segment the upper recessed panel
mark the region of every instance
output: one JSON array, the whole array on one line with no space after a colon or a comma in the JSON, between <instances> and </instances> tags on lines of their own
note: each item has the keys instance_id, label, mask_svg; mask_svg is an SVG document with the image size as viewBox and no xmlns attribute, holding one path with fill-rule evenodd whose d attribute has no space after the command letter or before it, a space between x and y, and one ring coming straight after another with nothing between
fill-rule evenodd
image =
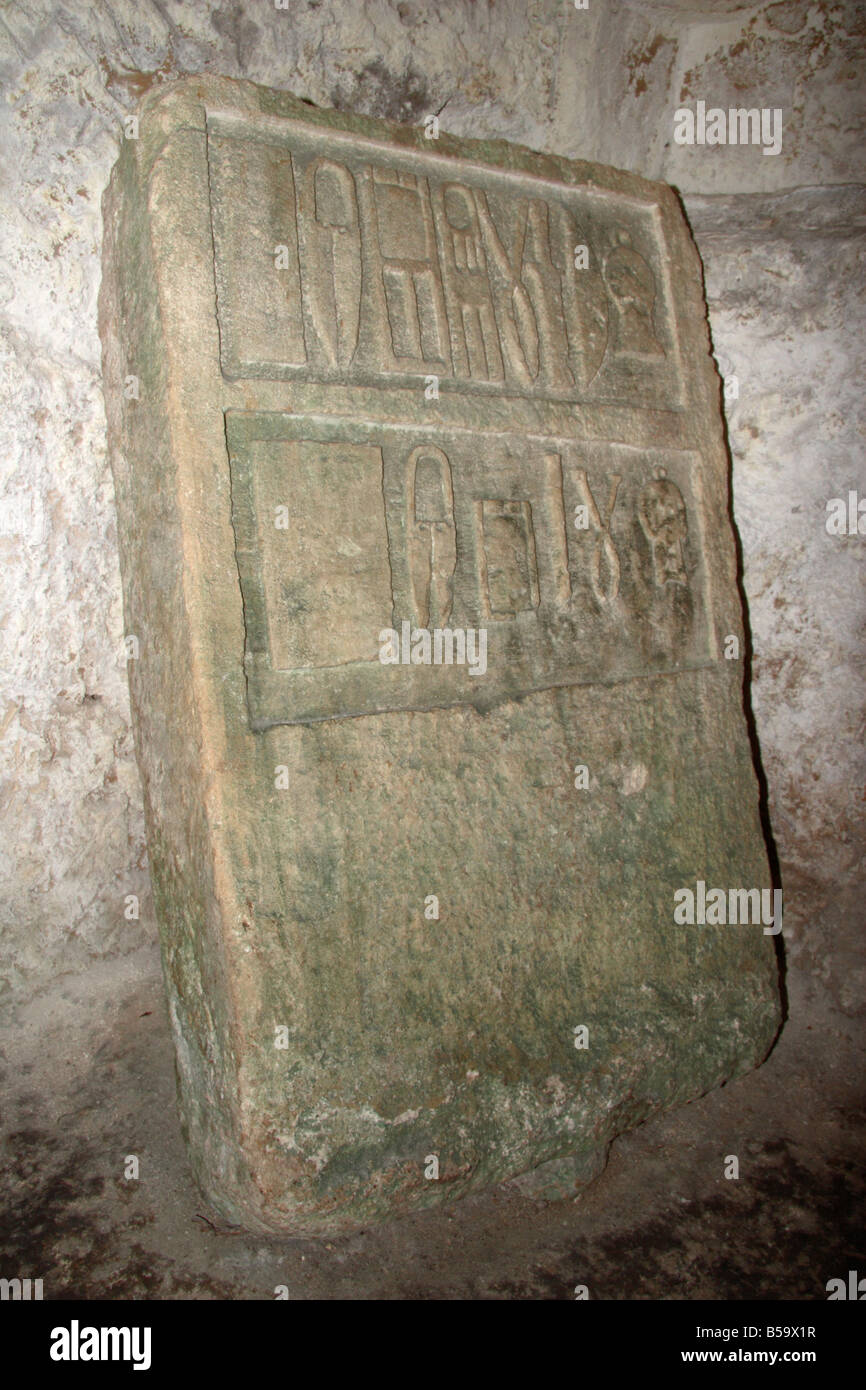
<instances>
[{"instance_id":1,"label":"upper recessed panel","mask_svg":"<svg viewBox=\"0 0 866 1390\"><path fill-rule=\"evenodd\" d=\"M682 381L666 261L656 204L636 198L492 168L466 160L412 151L287 120L254 126L241 117L209 113L207 142L222 371L227 378L287 378L402 387L436 375L442 391L677 409L682 403Z\"/></svg>"}]
</instances>

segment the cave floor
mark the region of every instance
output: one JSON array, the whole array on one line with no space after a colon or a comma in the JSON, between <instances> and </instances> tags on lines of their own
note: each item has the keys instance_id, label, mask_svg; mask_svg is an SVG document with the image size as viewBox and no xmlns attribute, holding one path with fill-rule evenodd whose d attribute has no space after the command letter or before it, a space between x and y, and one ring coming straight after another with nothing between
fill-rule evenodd
<instances>
[{"instance_id":1,"label":"cave floor","mask_svg":"<svg viewBox=\"0 0 866 1390\"><path fill-rule=\"evenodd\" d=\"M273 1299L276 1286L286 1285L291 1299L573 1299L575 1285L586 1285L590 1298L617 1300L826 1300L826 1281L866 1267L862 1026L789 981L791 1017L765 1066L675 1112L656 1117L614 1142L605 1172L576 1199L543 1205L507 1185L453 1205L345 1236L320 1241L253 1236L224 1229L196 1191L186 1160L175 1107L173 1054L156 950L148 947L118 963L96 965L87 978L68 977L24 1009L2 1040L2 1191L0 1195L0 1276L43 1278L45 1299ZM140 1156L140 1180L127 1182L122 1174L127 1154ZM739 1179L724 1178L725 1157L738 1155Z\"/></svg>"}]
</instances>

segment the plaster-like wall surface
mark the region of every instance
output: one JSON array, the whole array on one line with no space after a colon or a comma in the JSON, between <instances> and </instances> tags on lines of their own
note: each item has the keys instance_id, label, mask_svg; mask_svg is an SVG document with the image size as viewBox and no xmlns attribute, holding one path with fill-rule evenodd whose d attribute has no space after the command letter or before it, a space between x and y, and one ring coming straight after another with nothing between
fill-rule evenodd
<instances>
[{"instance_id":1,"label":"plaster-like wall surface","mask_svg":"<svg viewBox=\"0 0 866 1390\"><path fill-rule=\"evenodd\" d=\"M830 982L835 1000L849 1013L862 1007L866 992L863 951L866 748L864 721L864 640L866 636L866 536L828 534L826 500L866 494L863 383L866 366L866 188L798 189L782 195L687 199L688 213L705 262L706 290L717 358L726 376L737 375L738 397L725 403L733 468L734 510L743 549L744 580L754 647L752 699L767 780L770 817L781 863L786 907L785 938L790 967L811 982Z\"/></svg>"},{"instance_id":2,"label":"plaster-like wall surface","mask_svg":"<svg viewBox=\"0 0 866 1390\"><path fill-rule=\"evenodd\" d=\"M863 846L863 537L829 537L824 526L826 499L866 486L863 452L862 360L864 219L863 8L860 4L608 3L577 11L570 0L447 0L433 7L411 0L294 0L286 11L267 0L236 3L34 2L0 11L0 147L3 153L0 237L0 548L4 577L0 607L0 1001L24 1000L64 973L128 953L153 938L140 792L130 736L112 484L107 464L96 305L100 277L101 197L122 136L122 120L148 86L189 72L212 71L285 88L314 102L416 123L438 111L443 128L461 135L502 137L663 177L682 189L705 263L712 332L724 371L739 378L739 399L728 404L734 493L755 646L753 698L785 888L791 966L828 983L835 1001L853 1012L863 999L855 924ZM771 157L755 146L681 147L673 139L675 111L701 100L709 106L782 108L783 150ZM129 894L140 899L140 916L130 918Z\"/></svg>"}]
</instances>

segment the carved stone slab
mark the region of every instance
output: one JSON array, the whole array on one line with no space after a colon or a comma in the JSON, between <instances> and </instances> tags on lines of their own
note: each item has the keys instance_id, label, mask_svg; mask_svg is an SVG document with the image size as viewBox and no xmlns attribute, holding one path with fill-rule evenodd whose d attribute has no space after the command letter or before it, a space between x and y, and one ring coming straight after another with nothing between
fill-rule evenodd
<instances>
[{"instance_id":1,"label":"carved stone slab","mask_svg":"<svg viewBox=\"0 0 866 1390\"><path fill-rule=\"evenodd\" d=\"M674 894L701 881L727 890L770 886L742 701L743 661L726 659L742 632L717 379L709 352L698 260L671 190L606 168L319 111L282 93L212 78L188 80L147 97L106 193L102 325L110 447L116 483L132 701L185 1129L197 1177L219 1213L255 1229L314 1233L351 1227L539 1169L538 1191L567 1190L595 1170L616 1133L759 1063L780 1020L773 942L758 925L677 926Z\"/></svg>"}]
</instances>

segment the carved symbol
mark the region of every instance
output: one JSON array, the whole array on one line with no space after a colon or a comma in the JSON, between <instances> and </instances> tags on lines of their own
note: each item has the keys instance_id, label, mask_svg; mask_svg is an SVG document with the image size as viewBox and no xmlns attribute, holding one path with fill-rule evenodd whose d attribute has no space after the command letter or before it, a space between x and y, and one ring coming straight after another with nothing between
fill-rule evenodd
<instances>
[{"instance_id":1,"label":"carved symbol","mask_svg":"<svg viewBox=\"0 0 866 1390\"><path fill-rule=\"evenodd\" d=\"M409 457L407 495L409 507L409 561L418 627L440 627L447 623L453 604L453 577L456 564L456 541L453 514L453 496L450 464L445 454L434 446L424 445L415 449Z\"/></svg>"},{"instance_id":2,"label":"carved symbol","mask_svg":"<svg viewBox=\"0 0 866 1390\"><path fill-rule=\"evenodd\" d=\"M498 324L503 354L511 372L522 384L529 385L537 377L539 366L539 338L537 325L527 290L518 277L522 264L526 227L524 218L516 233L516 245L510 260L491 215L485 191L475 189L475 202L491 274L491 284L494 289Z\"/></svg>"},{"instance_id":3,"label":"carved symbol","mask_svg":"<svg viewBox=\"0 0 866 1390\"><path fill-rule=\"evenodd\" d=\"M539 587L535 543L530 502L499 499L476 502L483 542L483 557L482 594L485 598L489 616L500 618L515 617L518 613L537 609L539 602Z\"/></svg>"},{"instance_id":4,"label":"carved symbol","mask_svg":"<svg viewBox=\"0 0 866 1390\"><path fill-rule=\"evenodd\" d=\"M540 377L554 388L563 389L574 385L574 379L566 364L567 346L563 311L561 281L551 256L549 228L549 208L543 200L532 199L529 204L526 241L523 260L522 277L532 303L538 328L540 367Z\"/></svg>"},{"instance_id":5,"label":"carved symbol","mask_svg":"<svg viewBox=\"0 0 866 1390\"><path fill-rule=\"evenodd\" d=\"M603 274L615 307L615 322L614 345L617 352L644 355L664 355L664 350L656 337L653 322L653 311L656 295L655 280L651 268L641 255L628 244L628 233L620 232L621 244L606 258Z\"/></svg>"},{"instance_id":6,"label":"carved symbol","mask_svg":"<svg viewBox=\"0 0 866 1390\"><path fill-rule=\"evenodd\" d=\"M311 316L321 344L332 366L346 367L351 364L358 342L362 273L360 225L353 177L348 168L326 159L318 159L307 170L305 184L307 287Z\"/></svg>"},{"instance_id":7,"label":"carved symbol","mask_svg":"<svg viewBox=\"0 0 866 1390\"><path fill-rule=\"evenodd\" d=\"M455 268L460 271L476 272L484 269L485 265L471 191L461 185L453 184L445 188L444 197L445 216L451 231L452 254Z\"/></svg>"},{"instance_id":8,"label":"carved symbol","mask_svg":"<svg viewBox=\"0 0 866 1390\"><path fill-rule=\"evenodd\" d=\"M444 335L440 309L441 292L432 262L433 237L431 224L428 238L429 209L426 181L395 170L374 168L372 172L379 250L383 261L382 278L394 355L426 362L446 361L443 343Z\"/></svg>"},{"instance_id":9,"label":"carved symbol","mask_svg":"<svg viewBox=\"0 0 866 1390\"><path fill-rule=\"evenodd\" d=\"M613 473L607 507L607 522L603 523L589 484L585 470L579 468L576 473L580 489L596 534L596 538L590 570L590 581L597 599L602 603L607 603L618 597L621 569L618 555L610 534L610 528L621 478L619 474Z\"/></svg>"},{"instance_id":10,"label":"carved symbol","mask_svg":"<svg viewBox=\"0 0 866 1390\"><path fill-rule=\"evenodd\" d=\"M502 381L504 374L479 224L471 191L462 185L454 183L445 186L441 193L440 238L451 327L454 368L456 374L480 380Z\"/></svg>"},{"instance_id":11,"label":"carved symbol","mask_svg":"<svg viewBox=\"0 0 866 1390\"><path fill-rule=\"evenodd\" d=\"M546 522L549 600L561 608L570 604L572 595L570 574L568 566L568 546L563 493L562 462L559 454L552 453L544 455L540 472L542 485L541 496L541 510Z\"/></svg>"},{"instance_id":12,"label":"carved symbol","mask_svg":"<svg viewBox=\"0 0 866 1390\"><path fill-rule=\"evenodd\" d=\"M608 335L608 298L602 277L597 268L595 252L591 252L589 267L582 269L575 268L574 249L577 244L588 244L588 238L575 224L569 211L563 205L554 203L552 207L551 229L554 263L559 269L562 280L562 302L568 340L576 375L585 390L593 380L600 369L606 351Z\"/></svg>"},{"instance_id":13,"label":"carved symbol","mask_svg":"<svg viewBox=\"0 0 866 1390\"><path fill-rule=\"evenodd\" d=\"M688 531L687 513L684 499L678 487L666 477L666 470L661 466L655 473L655 480L649 483L642 492L638 504L638 518L642 529L649 542L653 560L655 583L660 587L668 583L688 584L684 555L684 546Z\"/></svg>"},{"instance_id":14,"label":"carved symbol","mask_svg":"<svg viewBox=\"0 0 866 1390\"><path fill-rule=\"evenodd\" d=\"M565 389L575 384L566 362L567 344L563 310L561 277L551 257L548 205L541 199L521 199L512 210L508 250L483 190L475 190L475 200L489 267L503 352L511 374L524 386L538 380L555 389Z\"/></svg>"}]
</instances>

